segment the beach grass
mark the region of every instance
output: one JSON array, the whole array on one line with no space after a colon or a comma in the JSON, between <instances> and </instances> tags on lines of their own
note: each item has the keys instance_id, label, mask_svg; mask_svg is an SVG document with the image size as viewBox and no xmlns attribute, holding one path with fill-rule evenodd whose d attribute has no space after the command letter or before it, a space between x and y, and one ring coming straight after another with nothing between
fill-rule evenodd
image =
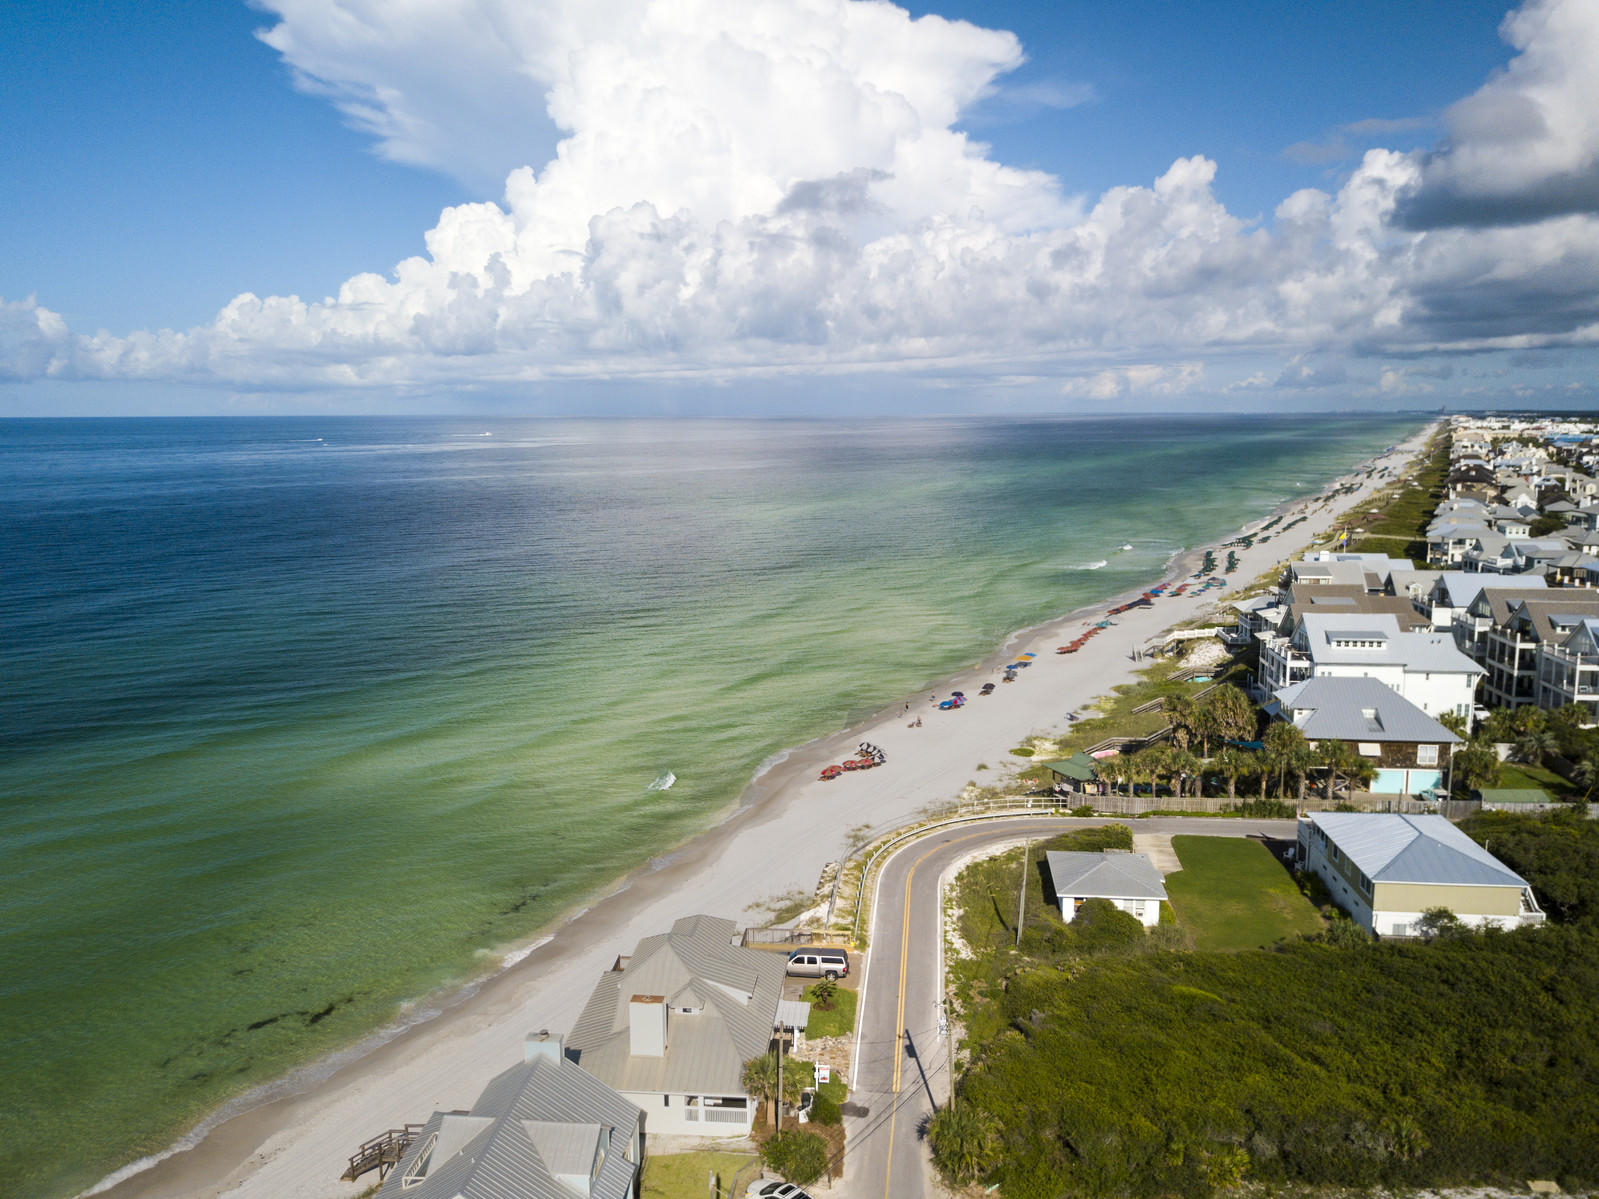
<instances>
[{"instance_id":1,"label":"beach grass","mask_svg":"<svg viewBox=\"0 0 1599 1199\"><path fill-rule=\"evenodd\" d=\"M1183 869L1166 877L1167 892L1176 915L1200 951L1240 950L1268 946L1279 940L1319 932L1325 923L1285 870L1262 844L1249 840L1201 836L1175 836L1172 842Z\"/></svg>"},{"instance_id":2,"label":"beach grass","mask_svg":"<svg viewBox=\"0 0 1599 1199\"><path fill-rule=\"evenodd\" d=\"M855 1030L857 993L840 985L834 993L831 1010L823 1010L818 1006L813 993L814 987L806 987L801 997L812 1004L806 1034L808 1038L847 1036Z\"/></svg>"},{"instance_id":3,"label":"beach grass","mask_svg":"<svg viewBox=\"0 0 1599 1199\"><path fill-rule=\"evenodd\" d=\"M1449 471L1449 443L1446 435L1440 434L1429 445L1425 458L1407 478L1393 488L1377 494L1357 512L1350 513L1350 519L1364 529L1363 533L1352 535L1348 547L1349 552L1380 552L1410 558L1413 562L1424 565L1427 557L1426 530L1433 519ZM1377 518L1367 515L1374 510L1382 513Z\"/></svg>"},{"instance_id":4,"label":"beach grass","mask_svg":"<svg viewBox=\"0 0 1599 1199\"><path fill-rule=\"evenodd\" d=\"M651 1153L646 1159L641 1182L641 1196L645 1199L704 1199L710 1191L708 1184L713 1173L719 1182L715 1194L724 1197L741 1194L748 1180L758 1175L759 1158L754 1153L706 1152L670 1154ZM739 1184L736 1193L733 1188L736 1178Z\"/></svg>"}]
</instances>

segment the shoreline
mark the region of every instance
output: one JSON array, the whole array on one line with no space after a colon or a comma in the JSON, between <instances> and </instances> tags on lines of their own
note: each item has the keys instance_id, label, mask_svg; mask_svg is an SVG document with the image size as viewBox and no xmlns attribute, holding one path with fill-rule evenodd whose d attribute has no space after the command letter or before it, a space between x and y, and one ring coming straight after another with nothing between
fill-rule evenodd
<instances>
[{"instance_id":1,"label":"shoreline","mask_svg":"<svg viewBox=\"0 0 1599 1199\"><path fill-rule=\"evenodd\" d=\"M85 1193L127 1198L159 1195L354 1197L372 1182L342 1183L337 1176L348 1154L365 1138L438 1109L468 1107L489 1077L520 1059L521 1038L533 1028L568 1028L600 974L643 935L663 931L676 917L706 911L747 922L751 901L792 888L814 889L824 863L844 859L842 836L852 825L903 822L922 808L957 794L984 757L1007 763L1006 751L1033 732L1061 729L1066 717L1132 676L1135 668L1124 637L1099 637L1083 653L1062 660L1049 651L1088 618L1165 581L1192 574L1207 548L1222 553L1221 543L1175 551L1156 579L1006 635L992 653L930 686L935 697L991 677L1029 646L1041 655L1017 683L956 713L929 712L917 693L850 722L847 726L771 756L713 823L602 888L595 898L561 913L524 943L507 948L488 974L413 1001L396 1022L226 1103L163 1152L122 1167ZM1238 584L1214 596L1166 597L1117 621L1134 648L1218 605L1284 556L1299 553L1348 509L1392 480L1376 466L1410 462L1438 425L1433 420L1403 443L1354 466L1316 492L1283 501L1266 514L1239 526L1226 540L1251 533L1279 514L1302 511L1307 519L1293 533L1239 552ZM889 767L822 784L816 770L864 737L888 748ZM906 728L906 702L911 715L949 722L944 736Z\"/></svg>"}]
</instances>

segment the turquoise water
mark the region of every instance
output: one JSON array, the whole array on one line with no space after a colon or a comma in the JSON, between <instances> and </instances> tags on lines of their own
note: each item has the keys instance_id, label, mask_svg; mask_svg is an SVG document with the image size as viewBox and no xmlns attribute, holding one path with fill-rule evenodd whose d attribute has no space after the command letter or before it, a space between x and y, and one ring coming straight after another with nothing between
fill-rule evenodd
<instances>
[{"instance_id":1,"label":"turquoise water","mask_svg":"<svg viewBox=\"0 0 1599 1199\"><path fill-rule=\"evenodd\" d=\"M0 619L4 648L0 776L0 1193L65 1195L166 1144L221 1101L394 1019L405 1002L468 977L568 907L722 813L763 761L977 659L1009 632L1157 577L1172 552L1219 537L1414 431L1419 422L1316 419L970 420L873 423L332 419L0 422Z\"/></svg>"}]
</instances>

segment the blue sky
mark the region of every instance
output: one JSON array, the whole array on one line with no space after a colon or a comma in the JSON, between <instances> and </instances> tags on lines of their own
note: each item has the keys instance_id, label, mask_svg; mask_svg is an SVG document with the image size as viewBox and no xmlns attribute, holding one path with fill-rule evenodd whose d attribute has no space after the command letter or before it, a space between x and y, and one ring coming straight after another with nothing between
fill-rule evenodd
<instances>
[{"instance_id":1,"label":"blue sky","mask_svg":"<svg viewBox=\"0 0 1599 1199\"><path fill-rule=\"evenodd\" d=\"M886 410L1588 404L1598 315L1599 195L1591 72L1599 21L1591 3L1535 0L1500 34L1507 6L1481 3L912 5L908 11L836 0L664 5L645 0L425 0L398 14L376 1L61 5L28 1L0 7L2 95L0 202L0 413L464 408L802 410L818 395L874 396Z\"/></svg>"}]
</instances>

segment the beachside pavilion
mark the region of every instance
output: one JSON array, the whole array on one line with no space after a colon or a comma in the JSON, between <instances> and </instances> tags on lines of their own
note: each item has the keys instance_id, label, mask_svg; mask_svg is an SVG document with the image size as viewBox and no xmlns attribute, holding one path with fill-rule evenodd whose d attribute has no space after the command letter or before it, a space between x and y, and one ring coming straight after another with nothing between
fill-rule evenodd
<instances>
[{"instance_id":1,"label":"beachside pavilion","mask_svg":"<svg viewBox=\"0 0 1599 1199\"><path fill-rule=\"evenodd\" d=\"M1095 760L1081 750L1067 759L1038 763L1036 764L1057 780L1057 786L1063 785L1071 790L1081 792L1087 790L1089 785L1097 782L1098 777Z\"/></svg>"}]
</instances>

